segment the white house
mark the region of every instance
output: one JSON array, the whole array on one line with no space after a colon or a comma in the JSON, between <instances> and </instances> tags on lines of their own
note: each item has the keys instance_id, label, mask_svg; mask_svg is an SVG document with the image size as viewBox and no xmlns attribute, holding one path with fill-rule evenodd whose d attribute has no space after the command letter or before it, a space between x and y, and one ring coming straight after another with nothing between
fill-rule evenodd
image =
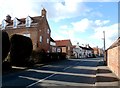
<instances>
[{"instance_id":1,"label":"white house","mask_svg":"<svg viewBox=\"0 0 120 88\"><path fill-rule=\"evenodd\" d=\"M88 43L86 46L79 46L79 43L77 43L77 45L73 47L73 53L76 59L77 58L88 58L93 56L93 50L89 45Z\"/></svg>"},{"instance_id":2,"label":"white house","mask_svg":"<svg viewBox=\"0 0 120 88\"><path fill-rule=\"evenodd\" d=\"M77 58L82 58L82 54L83 52L81 47L79 47L79 43L78 42L76 46L73 46L73 53L76 59Z\"/></svg>"}]
</instances>

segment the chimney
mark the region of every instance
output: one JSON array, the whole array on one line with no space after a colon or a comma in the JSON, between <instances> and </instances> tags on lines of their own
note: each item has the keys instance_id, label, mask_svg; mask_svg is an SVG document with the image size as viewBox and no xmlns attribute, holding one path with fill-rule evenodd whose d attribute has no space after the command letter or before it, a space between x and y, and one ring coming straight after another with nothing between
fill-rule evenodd
<instances>
[{"instance_id":1,"label":"chimney","mask_svg":"<svg viewBox=\"0 0 120 88\"><path fill-rule=\"evenodd\" d=\"M11 16L9 15L6 16L6 21L10 22L11 20Z\"/></svg>"},{"instance_id":2,"label":"chimney","mask_svg":"<svg viewBox=\"0 0 120 88\"><path fill-rule=\"evenodd\" d=\"M43 17L47 17L46 16L47 11L43 8L41 12L41 16Z\"/></svg>"}]
</instances>

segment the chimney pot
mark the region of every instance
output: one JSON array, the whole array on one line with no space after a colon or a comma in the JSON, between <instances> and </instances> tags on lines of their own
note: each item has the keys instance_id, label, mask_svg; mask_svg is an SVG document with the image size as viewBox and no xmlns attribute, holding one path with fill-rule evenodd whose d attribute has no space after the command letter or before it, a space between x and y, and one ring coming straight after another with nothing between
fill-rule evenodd
<instances>
[{"instance_id":1,"label":"chimney pot","mask_svg":"<svg viewBox=\"0 0 120 88\"><path fill-rule=\"evenodd\" d=\"M9 15L6 16L6 21L10 22L11 20L11 16Z\"/></svg>"},{"instance_id":2,"label":"chimney pot","mask_svg":"<svg viewBox=\"0 0 120 88\"><path fill-rule=\"evenodd\" d=\"M42 17L46 17L46 15L47 11L43 8L41 13Z\"/></svg>"}]
</instances>

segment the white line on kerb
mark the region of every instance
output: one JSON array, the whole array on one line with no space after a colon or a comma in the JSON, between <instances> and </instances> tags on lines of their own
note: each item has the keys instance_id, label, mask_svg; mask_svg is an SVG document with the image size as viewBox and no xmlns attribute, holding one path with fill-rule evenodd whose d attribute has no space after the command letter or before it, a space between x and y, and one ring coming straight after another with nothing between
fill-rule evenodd
<instances>
[{"instance_id":1,"label":"white line on kerb","mask_svg":"<svg viewBox=\"0 0 120 88\"><path fill-rule=\"evenodd\" d=\"M47 79L55 75L57 73L55 73L47 77L45 77L45 78L38 81L27 86L26 88L30 87L34 85Z\"/></svg>"}]
</instances>

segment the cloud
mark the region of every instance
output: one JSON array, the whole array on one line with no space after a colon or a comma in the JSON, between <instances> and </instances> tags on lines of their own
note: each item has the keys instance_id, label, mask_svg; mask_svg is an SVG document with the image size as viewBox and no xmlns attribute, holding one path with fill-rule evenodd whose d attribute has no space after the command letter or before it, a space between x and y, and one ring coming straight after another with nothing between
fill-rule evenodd
<instances>
[{"instance_id":1,"label":"cloud","mask_svg":"<svg viewBox=\"0 0 120 88\"><path fill-rule=\"evenodd\" d=\"M115 24L111 24L113 25L99 27L95 29L94 28L95 32L91 37L93 39L97 40L101 40L103 37L103 31L105 31L106 47L107 49L118 37L118 24L117 23Z\"/></svg>"},{"instance_id":2,"label":"cloud","mask_svg":"<svg viewBox=\"0 0 120 88\"><path fill-rule=\"evenodd\" d=\"M84 32L88 29L91 24L91 21L86 18L82 19L81 21L77 22L71 23L73 26L73 30L79 32Z\"/></svg>"},{"instance_id":3,"label":"cloud","mask_svg":"<svg viewBox=\"0 0 120 88\"><path fill-rule=\"evenodd\" d=\"M59 28L62 29L68 29L68 26L67 25L63 25Z\"/></svg>"},{"instance_id":4,"label":"cloud","mask_svg":"<svg viewBox=\"0 0 120 88\"><path fill-rule=\"evenodd\" d=\"M107 20L103 20L105 21L100 20L96 20L95 23L97 26L102 26L107 24L111 21Z\"/></svg>"},{"instance_id":5,"label":"cloud","mask_svg":"<svg viewBox=\"0 0 120 88\"><path fill-rule=\"evenodd\" d=\"M33 16L37 16L41 15L41 12L40 12L43 7L47 10L47 15L48 19L51 19L57 22L58 22L63 19L70 18L72 18L80 16L85 16L83 15L87 16L89 12L89 16L91 13L91 16L99 16L103 15L99 12L91 12L92 10L92 8L86 6L83 0L73 0L75 1L64 0L60 1L60 0L55 1L53 0L52 1L46 0L39 0L41 1L37 0L36 1L30 0L2 0L0 4L0 12L2 12L0 16L0 20L1 19L4 19L7 14L10 14L14 20L14 17L23 18L23 17L27 17L28 15ZM1 23L1 20L0 21Z\"/></svg>"},{"instance_id":6,"label":"cloud","mask_svg":"<svg viewBox=\"0 0 120 88\"><path fill-rule=\"evenodd\" d=\"M10 14L12 17L13 20L15 17L21 18L29 16L28 15L32 16L36 15L36 11L35 13L32 9L32 5L33 5L31 1L32 0L1 0L2 2L0 4L0 10L1 14L0 15L0 19L2 19L2 20L6 18L4 17L8 14Z\"/></svg>"}]
</instances>

